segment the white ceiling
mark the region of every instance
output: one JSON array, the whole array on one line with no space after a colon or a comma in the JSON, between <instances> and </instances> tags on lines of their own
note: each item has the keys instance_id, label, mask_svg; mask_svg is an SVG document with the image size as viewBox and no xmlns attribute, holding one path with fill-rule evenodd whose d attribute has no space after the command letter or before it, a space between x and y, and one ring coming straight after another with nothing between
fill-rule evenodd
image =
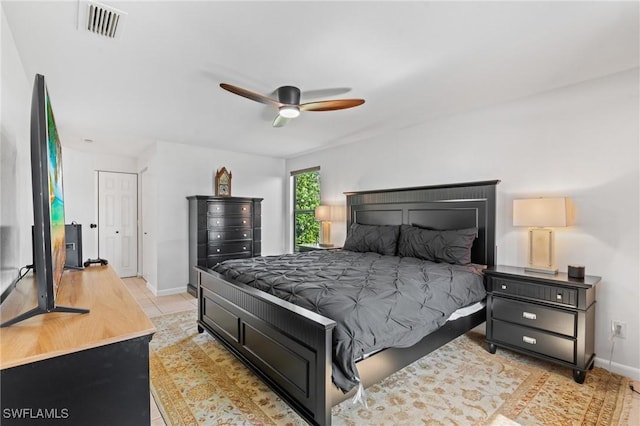
<instances>
[{"instance_id":1,"label":"white ceiling","mask_svg":"<svg viewBox=\"0 0 640 426\"><path fill-rule=\"evenodd\" d=\"M359 141L378 135L388 135L390 143L396 130L448 115L523 97L639 66L639 2L319 2L103 1L127 14L119 39L112 40L77 29L78 1L35 2L1 1L29 80L37 72L46 76L63 145L86 150L135 156L151 142L161 140L287 158L333 145ZM367 102L358 108L327 112L305 112L283 129L271 127L276 110L218 88L222 81L270 96L281 85L296 85L304 92L329 89L338 95L316 99L364 98ZM82 142L85 137L94 140L93 145Z\"/></svg>"}]
</instances>

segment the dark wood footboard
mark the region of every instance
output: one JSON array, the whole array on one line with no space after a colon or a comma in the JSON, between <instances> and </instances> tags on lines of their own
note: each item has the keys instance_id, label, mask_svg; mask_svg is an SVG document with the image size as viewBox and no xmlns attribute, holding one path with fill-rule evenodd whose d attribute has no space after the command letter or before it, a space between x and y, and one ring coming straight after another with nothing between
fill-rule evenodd
<instances>
[{"instance_id":1,"label":"dark wood footboard","mask_svg":"<svg viewBox=\"0 0 640 426\"><path fill-rule=\"evenodd\" d=\"M331 381L332 355L332 332L336 322L238 282L230 282L213 271L196 268L198 277L198 327L200 332L206 329L260 377L299 414L311 424L331 425L331 402L330 393L333 386Z\"/></svg>"}]
</instances>

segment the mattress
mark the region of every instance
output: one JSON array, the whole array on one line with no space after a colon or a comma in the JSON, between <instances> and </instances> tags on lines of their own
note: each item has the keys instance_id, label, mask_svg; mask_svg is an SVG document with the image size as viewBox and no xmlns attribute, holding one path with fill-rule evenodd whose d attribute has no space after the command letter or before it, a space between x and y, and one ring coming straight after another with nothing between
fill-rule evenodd
<instances>
[{"instance_id":1,"label":"mattress","mask_svg":"<svg viewBox=\"0 0 640 426\"><path fill-rule=\"evenodd\" d=\"M358 385L359 379L355 362L365 355L388 347L409 347L445 323L455 311L483 300L486 294L482 274L476 267L436 263L411 257L385 256L375 253L363 253L337 250L333 251L316 251L224 261L212 269L228 278L244 283L334 320L336 324L333 334L333 356L332 377L335 384L345 392Z\"/></svg>"}]
</instances>

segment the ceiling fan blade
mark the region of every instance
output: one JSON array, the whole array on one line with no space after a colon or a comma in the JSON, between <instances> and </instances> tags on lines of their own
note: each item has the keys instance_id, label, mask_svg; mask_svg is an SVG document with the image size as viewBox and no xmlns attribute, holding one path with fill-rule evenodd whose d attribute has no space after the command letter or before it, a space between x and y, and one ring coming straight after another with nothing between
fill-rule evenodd
<instances>
[{"instance_id":1,"label":"ceiling fan blade","mask_svg":"<svg viewBox=\"0 0 640 426\"><path fill-rule=\"evenodd\" d=\"M289 121L292 119L281 116L279 113L275 118L272 125L274 127L282 127L289 123Z\"/></svg>"},{"instance_id":2,"label":"ceiling fan blade","mask_svg":"<svg viewBox=\"0 0 640 426\"><path fill-rule=\"evenodd\" d=\"M230 92L235 94L263 104L271 105L277 108L284 105L278 101L275 100L268 97L239 87L224 83L220 83L220 87Z\"/></svg>"},{"instance_id":3,"label":"ceiling fan blade","mask_svg":"<svg viewBox=\"0 0 640 426\"><path fill-rule=\"evenodd\" d=\"M361 105L365 102L363 99L344 99L340 100L331 100L312 102L302 104L299 106L301 111L328 111L344 109L355 107Z\"/></svg>"}]
</instances>

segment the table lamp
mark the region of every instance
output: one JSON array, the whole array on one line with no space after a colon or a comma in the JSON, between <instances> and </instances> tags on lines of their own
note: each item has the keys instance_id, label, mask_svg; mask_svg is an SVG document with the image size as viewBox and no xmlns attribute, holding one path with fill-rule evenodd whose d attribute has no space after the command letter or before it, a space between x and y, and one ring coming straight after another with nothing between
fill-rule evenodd
<instances>
[{"instance_id":1,"label":"table lamp","mask_svg":"<svg viewBox=\"0 0 640 426\"><path fill-rule=\"evenodd\" d=\"M531 272L544 273L554 275L558 272L555 262L554 233L553 227L564 227L568 225L568 199L563 197L553 198L518 199L513 201L513 225L529 227L528 265L524 271Z\"/></svg>"},{"instance_id":2,"label":"table lamp","mask_svg":"<svg viewBox=\"0 0 640 426\"><path fill-rule=\"evenodd\" d=\"M331 247L330 229L332 217L332 210L331 206L325 205L320 205L315 208L315 220L321 222L321 227L319 245L322 247Z\"/></svg>"}]
</instances>

